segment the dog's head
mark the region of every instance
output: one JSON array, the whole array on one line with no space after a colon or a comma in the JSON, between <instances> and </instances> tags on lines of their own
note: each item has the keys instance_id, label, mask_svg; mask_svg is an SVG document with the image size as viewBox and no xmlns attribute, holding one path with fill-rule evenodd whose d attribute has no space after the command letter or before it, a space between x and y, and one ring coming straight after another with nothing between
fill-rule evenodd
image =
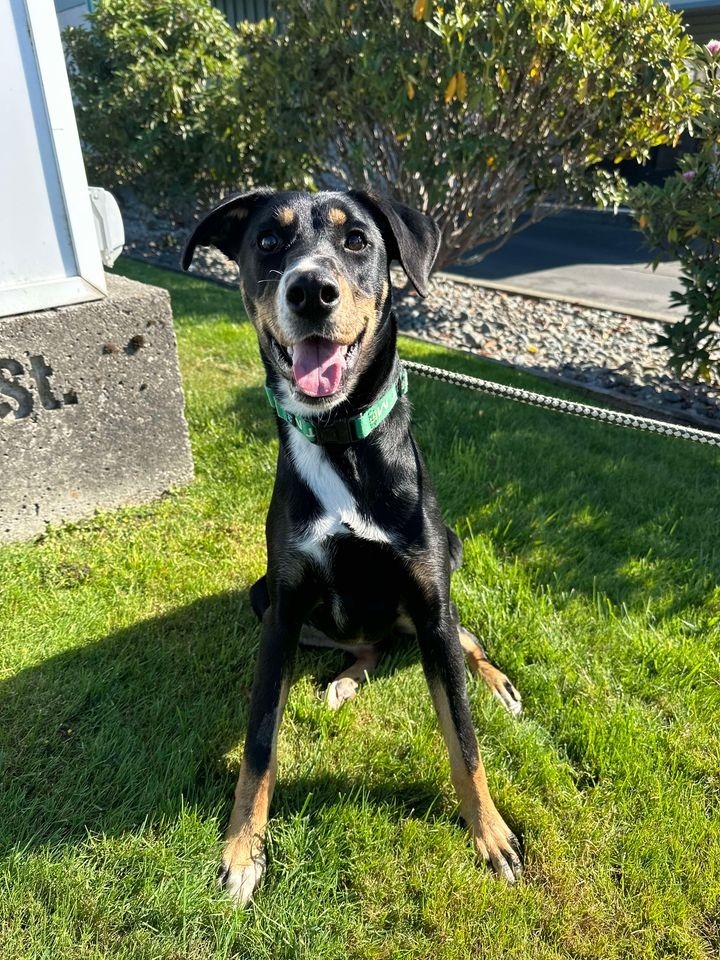
<instances>
[{"instance_id":1,"label":"dog's head","mask_svg":"<svg viewBox=\"0 0 720 960\"><path fill-rule=\"evenodd\" d=\"M390 314L389 263L397 259L419 293L425 295L430 271L438 250L440 234L432 219L398 203L357 191L309 193L257 190L224 199L199 222L183 251L182 266L188 269L196 246L215 246L238 264L244 303L257 332L264 359L285 386L283 393L318 412L329 409L348 397L354 384L376 355L380 329Z\"/></svg>"}]
</instances>

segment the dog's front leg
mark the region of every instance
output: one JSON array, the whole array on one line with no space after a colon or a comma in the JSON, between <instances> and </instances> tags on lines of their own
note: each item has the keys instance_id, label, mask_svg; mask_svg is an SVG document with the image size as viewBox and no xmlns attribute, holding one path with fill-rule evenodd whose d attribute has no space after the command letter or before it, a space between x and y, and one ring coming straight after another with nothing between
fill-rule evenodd
<instances>
[{"instance_id":1,"label":"dog's front leg","mask_svg":"<svg viewBox=\"0 0 720 960\"><path fill-rule=\"evenodd\" d=\"M435 612L415 621L423 665L433 701L450 757L451 776L460 801L461 812L472 834L476 852L496 873L512 884L519 878L521 871L518 841L497 810L488 789L486 776L473 725L466 689L464 658L458 636L458 626L449 605L431 605Z\"/></svg>"},{"instance_id":2,"label":"dog's front leg","mask_svg":"<svg viewBox=\"0 0 720 960\"><path fill-rule=\"evenodd\" d=\"M240 906L247 903L266 870L265 833L277 772L277 742L279 727L289 689L291 672L300 630L299 619L278 613L277 607L271 606L264 613L260 646L251 696L249 721L243 758L219 874L219 883Z\"/></svg>"}]
</instances>

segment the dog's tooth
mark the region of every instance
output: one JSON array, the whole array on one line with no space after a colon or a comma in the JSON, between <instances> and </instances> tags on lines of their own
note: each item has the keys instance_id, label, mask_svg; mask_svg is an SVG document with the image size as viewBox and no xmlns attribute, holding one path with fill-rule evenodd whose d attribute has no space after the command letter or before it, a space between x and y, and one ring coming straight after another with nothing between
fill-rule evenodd
<instances>
[{"instance_id":1,"label":"dog's tooth","mask_svg":"<svg viewBox=\"0 0 720 960\"><path fill-rule=\"evenodd\" d=\"M289 356L292 359L294 351L294 347L289 345L286 349Z\"/></svg>"}]
</instances>

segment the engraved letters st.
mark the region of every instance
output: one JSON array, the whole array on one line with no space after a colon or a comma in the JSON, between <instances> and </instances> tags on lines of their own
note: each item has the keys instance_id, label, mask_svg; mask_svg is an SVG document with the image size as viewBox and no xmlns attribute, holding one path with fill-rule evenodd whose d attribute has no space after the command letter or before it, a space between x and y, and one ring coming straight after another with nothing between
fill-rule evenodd
<instances>
[{"instance_id":1,"label":"engraved letters st.","mask_svg":"<svg viewBox=\"0 0 720 960\"><path fill-rule=\"evenodd\" d=\"M58 397L51 382L53 370L41 355L28 356L25 365L16 359L0 357L0 423L7 421L22 420L32 415L38 405L45 410L54 411L68 405L78 404L77 392L71 390ZM31 390L30 379L35 383L36 391Z\"/></svg>"}]
</instances>

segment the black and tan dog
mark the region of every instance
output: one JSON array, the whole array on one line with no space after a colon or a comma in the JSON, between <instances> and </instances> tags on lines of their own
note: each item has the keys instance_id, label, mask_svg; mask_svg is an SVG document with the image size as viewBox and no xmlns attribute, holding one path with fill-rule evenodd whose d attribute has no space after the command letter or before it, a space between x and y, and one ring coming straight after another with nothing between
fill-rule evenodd
<instances>
[{"instance_id":1,"label":"black and tan dog","mask_svg":"<svg viewBox=\"0 0 720 960\"><path fill-rule=\"evenodd\" d=\"M396 350L396 321L392 310L389 264L396 259L422 296L440 243L438 229L428 217L401 205L360 192L282 193L261 189L224 200L199 223L186 246L182 264L187 270L197 245L213 245L238 264L244 303L256 329L267 378L267 396L277 415L280 441L276 480L266 525L268 572L251 590L251 600L262 626L244 755L220 871L221 883L238 903L247 902L265 870L264 837L275 780L277 736L299 642L340 647L354 655L354 663L331 684L326 697L333 708L355 695L358 684L376 665L385 643L396 633L415 633L432 698L449 752L453 782L478 855L510 883L521 874L518 842L499 814L489 793L467 699L463 654L512 713L520 713L520 698L507 677L489 663L478 640L460 625L450 597L450 576L463 559L460 541L444 523L424 464L411 434L406 384Z\"/></svg>"}]
</instances>

